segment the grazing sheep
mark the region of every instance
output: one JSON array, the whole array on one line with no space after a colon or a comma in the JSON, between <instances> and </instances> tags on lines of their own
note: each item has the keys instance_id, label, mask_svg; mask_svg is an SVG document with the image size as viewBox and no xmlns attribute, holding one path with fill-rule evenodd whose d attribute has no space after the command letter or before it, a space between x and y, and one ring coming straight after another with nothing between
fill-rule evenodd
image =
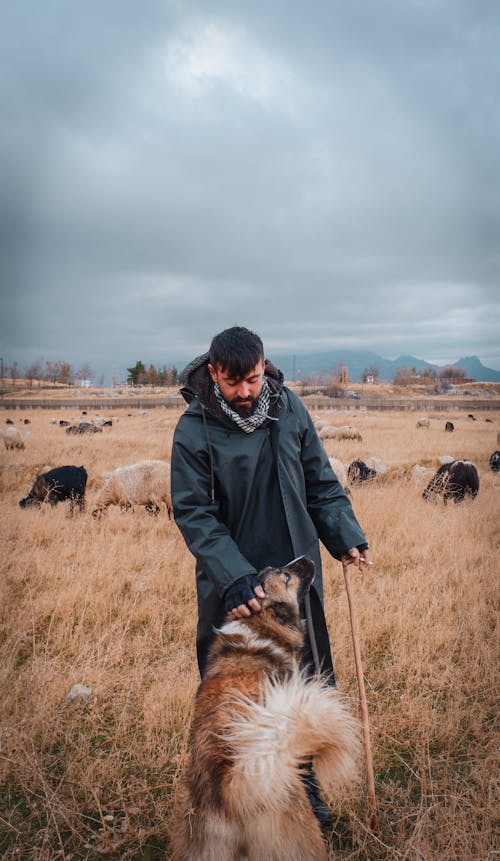
<instances>
[{"instance_id":1,"label":"grazing sheep","mask_svg":"<svg viewBox=\"0 0 500 861\"><path fill-rule=\"evenodd\" d=\"M468 414L468 419L474 421L476 421L476 417L472 414Z\"/></svg>"},{"instance_id":2,"label":"grazing sheep","mask_svg":"<svg viewBox=\"0 0 500 861\"><path fill-rule=\"evenodd\" d=\"M60 501L70 500L70 508L72 512L76 504L82 512L84 507L84 499L87 480L87 472L83 466L78 467L70 465L55 468L38 475L27 497L19 501L20 507L39 506L45 501L54 507Z\"/></svg>"},{"instance_id":3,"label":"grazing sheep","mask_svg":"<svg viewBox=\"0 0 500 861\"><path fill-rule=\"evenodd\" d=\"M12 420L9 418L6 419L6 424L8 425L12 425L14 424L13 420Z\"/></svg>"},{"instance_id":4,"label":"grazing sheep","mask_svg":"<svg viewBox=\"0 0 500 861\"><path fill-rule=\"evenodd\" d=\"M389 467L383 463L381 459L375 456L371 456L366 459L365 463L368 467L373 470L379 475L385 475L389 471Z\"/></svg>"},{"instance_id":5,"label":"grazing sheep","mask_svg":"<svg viewBox=\"0 0 500 861\"><path fill-rule=\"evenodd\" d=\"M321 428L318 435L321 440L329 439L340 440L357 440L362 443L362 437L359 431L354 427L349 426L333 427L328 425Z\"/></svg>"},{"instance_id":6,"label":"grazing sheep","mask_svg":"<svg viewBox=\"0 0 500 861\"><path fill-rule=\"evenodd\" d=\"M363 460L355 460L348 466L348 477L352 484L360 484L366 481L371 480L377 477L377 473L374 469L370 469Z\"/></svg>"},{"instance_id":7,"label":"grazing sheep","mask_svg":"<svg viewBox=\"0 0 500 861\"><path fill-rule=\"evenodd\" d=\"M445 432L453 432L455 428L454 429L454 425L451 421L447 421L445 425Z\"/></svg>"},{"instance_id":8,"label":"grazing sheep","mask_svg":"<svg viewBox=\"0 0 500 861\"><path fill-rule=\"evenodd\" d=\"M489 465L492 471L496 472L500 471L500 451L496 450L491 456L489 461Z\"/></svg>"},{"instance_id":9,"label":"grazing sheep","mask_svg":"<svg viewBox=\"0 0 500 861\"><path fill-rule=\"evenodd\" d=\"M93 424L89 422L81 422L77 425L74 425L66 428L66 434L85 434L102 433L102 428L97 427Z\"/></svg>"},{"instance_id":10,"label":"grazing sheep","mask_svg":"<svg viewBox=\"0 0 500 861\"><path fill-rule=\"evenodd\" d=\"M25 448L25 446L21 433L17 428L8 426L3 432L4 445L7 450L11 450L16 449L20 450Z\"/></svg>"},{"instance_id":11,"label":"grazing sheep","mask_svg":"<svg viewBox=\"0 0 500 861\"><path fill-rule=\"evenodd\" d=\"M450 499L457 503L463 501L465 495L470 495L474 500L479 490L479 476L475 465L468 461L456 460L451 463L444 463L438 470L422 494L424 499L428 500L442 495L445 503Z\"/></svg>"},{"instance_id":12,"label":"grazing sheep","mask_svg":"<svg viewBox=\"0 0 500 861\"><path fill-rule=\"evenodd\" d=\"M429 428L430 426L430 420L427 418L422 418L424 419L419 419L416 424L417 429L418 428Z\"/></svg>"},{"instance_id":13,"label":"grazing sheep","mask_svg":"<svg viewBox=\"0 0 500 861\"><path fill-rule=\"evenodd\" d=\"M343 463L339 459L334 457L330 457L329 460L331 466L338 480L343 487L346 488L348 481L346 469Z\"/></svg>"},{"instance_id":14,"label":"grazing sheep","mask_svg":"<svg viewBox=\"0 0 500 861\"><path fill-rule=\"evenodd\" d=\"M109 505L117 505L123 509L132 508L136 506L144 506L149 513L158 514L162 505L166 505L169 521L171 517L172 507L170 492L170 464L164 461L154 460L147 460L130 465L118 467L114 471L105 473L105 481L96 501L96 505L92 512L93 516L97 518Z\"/></svg>"}]
</instances>

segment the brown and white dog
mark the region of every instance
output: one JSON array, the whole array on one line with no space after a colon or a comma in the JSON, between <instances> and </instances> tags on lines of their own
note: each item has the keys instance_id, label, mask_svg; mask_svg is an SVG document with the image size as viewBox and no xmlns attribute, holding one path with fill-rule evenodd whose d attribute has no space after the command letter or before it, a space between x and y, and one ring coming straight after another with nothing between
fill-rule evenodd
<instances>
[{"instance_id":1,"label":"brown and white dog","mask_svg":"<svg viewBox=\"0 0 500 861\"><path fill-rule=\"evenodd\" d=\"M337 793L356 779L360 745L357 720L349 713L344 697L319 677L307 678L299 671L299 655L304 639L300 612L303 599L314 577L314 563L302 556L282 568L267 568L258 575L266 595L261 612L235 621L227 621L216 634L205 675L197 693L191 730L189 759L178 788L172 839L175 861L326 861L328 856L319 825L308 800L300 772L301 765L313 756L316 773L325 790Z\"/></svg>"}]
</instances>

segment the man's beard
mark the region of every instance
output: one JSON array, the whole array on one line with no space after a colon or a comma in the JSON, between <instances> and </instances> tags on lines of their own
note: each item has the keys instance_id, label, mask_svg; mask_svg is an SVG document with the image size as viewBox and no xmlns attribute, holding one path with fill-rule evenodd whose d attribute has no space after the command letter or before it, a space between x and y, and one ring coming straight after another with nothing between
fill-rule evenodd
<instances>
[{"instance_id":1,"label":"man's beard","mask_svg":"<svg viewBox=\"0 0 500 861\"><path fill-rule=\"evenodd\" d=\"M249 418L253 413L256 406L258 402L258 398L247 397L249 398L242 402L240 398L235 398L229 402L229 406L240 416L243 418ZM249 403L244 402L248 401Z\"/></svg>"}]
</instances>

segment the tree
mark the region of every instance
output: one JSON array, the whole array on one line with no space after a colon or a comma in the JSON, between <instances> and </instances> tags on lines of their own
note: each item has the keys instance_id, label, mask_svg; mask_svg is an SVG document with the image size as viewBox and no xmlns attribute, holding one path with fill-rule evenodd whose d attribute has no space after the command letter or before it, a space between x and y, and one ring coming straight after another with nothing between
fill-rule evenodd
<instances>
[{"instance_id":1,"label":"tree","mask_svg":"<svg viewBox=\"0 0 500 861\"><path fill-rule=\"evenodd\" d=\"M73 371L71 364L59 360L57 361L47 360L45 364L46 366L45 378L54 386L58 383L65 385L67 385L72 381Z\"/></svg>"},{"instance_id":2,"label":"tree","mask_svg":"<svg viewBox=\"0 0 500 861\"><path fill-rule=\"evenodd\" d=\"M395 385L402 386L408 386L412 384L415 380L416 372L415 368L410 369L406 368L398 368L394 377L393 381Z\"/></svg>"},{"instance_id":3,"label":"tree","mask_svg":"<svg viewBox=\"0 0 500 861\"><path fill-rule=\"evenodd\" d=\"M17 379L19 376L19 369L18 362L14 361L10 367L10 374L12 381L13 386L15 386Z\"/></svg>"},{"instance_id":4,"label":"tree","mask_svg":"<svg viewBox=\"0 0 500 861\"><path fill-rule=\"evenodd\" d=\"M466 380L468 376L466 372L462 367L448 365L439 369L437 373L438 375L438 379L442 381L462 381Z\"/></svg>"},{"instance_id":5,"label":"tree","mask_svg":"<svg viewBox=\"0 0 500 861\"><path fill-rule=\"evenodd\" d=\"M138 360L135 365L136 366L127 369L128 374L127 378L127 382L134 386L138 385L140 381L139 378L145 374L145 367L142 361Z\"/></svg>"},{"instance_id":6,"label":"tree","mask_svg":"<svg viewBox=\"0 0 500 861\"><path fill-rule=\"evenodd\" d=\"M40 360L36 360L26 367L24 373L30 390L33 386L33 382L36 378L40 383L42 376L42 368Z\"/></svg>"},{"instance_id":7,"label":"tree","mask_svg":"<svg viewBox=\"0 0 500 861\"><path fill-rule=\"evenodd\" d=\"M75 378L79 380L93 380L93 372L91 366L88 362L84 362L76 373Z\"/></svg>"}]
</instances>

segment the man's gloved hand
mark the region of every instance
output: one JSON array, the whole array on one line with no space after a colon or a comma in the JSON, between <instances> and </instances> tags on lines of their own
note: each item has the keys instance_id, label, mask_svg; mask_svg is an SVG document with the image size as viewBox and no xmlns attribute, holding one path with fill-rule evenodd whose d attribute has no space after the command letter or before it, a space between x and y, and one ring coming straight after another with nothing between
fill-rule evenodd
<instances>
[{"instance_id":1,"label":"man's gloved hand","mask_svg":"<svg viewBox=\"0 0 500 861\"><path fill-rule=\"evenodd\" d=\"M224 594L225 609L227 613L233 613L236 617L247 616L251 615L251 610L258 612L262 609L257 597L264 598L265 594L263 589L255 575L245 575L237 580L228 588Z\"/></svg>"}]
</instances>

